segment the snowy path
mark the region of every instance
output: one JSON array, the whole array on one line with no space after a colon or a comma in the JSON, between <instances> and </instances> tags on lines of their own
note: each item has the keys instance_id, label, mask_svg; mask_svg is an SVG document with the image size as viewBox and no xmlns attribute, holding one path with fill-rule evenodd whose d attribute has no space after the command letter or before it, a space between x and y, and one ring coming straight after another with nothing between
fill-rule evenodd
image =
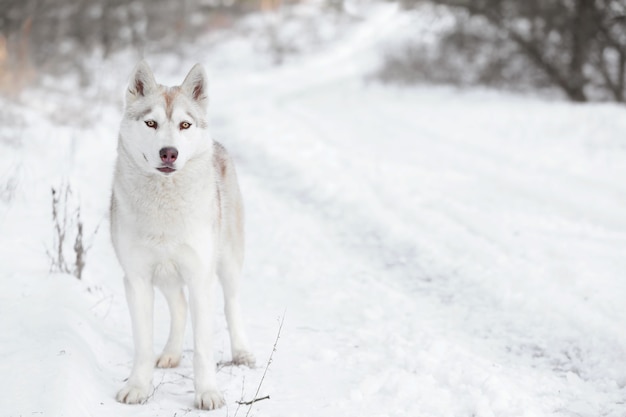
<instances>
[{"instance_id":1,"label":"snowy path","mask_svg":"<svg viewBox=\"0 0 626 417\"><path fill-rule=\"evenodd\" d=\"M620 209L626 202L626 189L613 179L623 168L592 157L593 153L576 135L595 121L599 141L616 133L602 124L608 116L598 109L587 119L589 110L562 104L515 99L504 108L494 97L427 90L402 93L340 79L311 93L277 97L273 102L228 109L233 120L245 120L238 132L243 146L234 148L255 182L245 188L268 189L273 199L285 200L305 218L285 225L313 223L323 230L294 230L266 256L287 251L283 285L334 288L327 294L310 294L311 309L345 345L331 355L330 374L341 376L350 388L330 389L338 399L334 407L353 415L544 415L554 413L561 415L624 414L624 373L613 365L622 359L626 342L621 305L626 285L619 275L625 264L626 227ZM527 129L526 124L538 119L561 133L557 144ZM292 247L302 234L320 247ZM272 210L279 224L286 214L278 207ZM562 147L569 146L570 161L561 158ZM526 129L522 132L510 128L517 123ZM301 254L309 254L302 271ZM315 358L319 348L313 346L309 354ZM580 126L568 125L579 118Z\"/></svg>"},{"instance_id":2,"label":"snowy path","mask_svg":"<svg viewBox=\"0 0 626 417\"><path fill-rule=\"evenodd\" d=\"M396 89L364 84L358 63L366 59L361 51L386 20L374 20L336 49L289 66L260 73L213 71L211 119L214 137L224 143L236 159L247 207L248 247L243 295L250 336L260 366L271 352L281 317L286 314L279 342L260 394L272 397L253 406L252 416L600 416L621 417L626 414L626 210L625 110L613 105L579 106L503 94L435 88ZM106 220L93 244L84 285L62 276L45 277L46 261L39 242L48 240L48 220L39 214L47 208L50 180L69 175L81 193L86 219L95 224L106 212L118 112L107 110L102 124L78 142L74 131L46 125L24 132L30 139L23 150L22 193L1 216L3 260L10 266L0 277L0 354L5 359L0 368L0 415L101 416L196 416L209 414L192 410L191 351L186 350L181 369L155 371L155 394L145 406L118 405L112 398L130 369L132 343L120 272L110 247ZM234 416L239 398L251 399L264 369L224 368L217 374L229 406L209 415ZM223 316L218 314L216 356L228 361L228 345ZM167 336L167 315L160 311L156 334L158 350ZM69 155L74 163L63 172L47 159ZM54 132L57 146L52 147L42 130Z\"/></svg>"}]
</instances>

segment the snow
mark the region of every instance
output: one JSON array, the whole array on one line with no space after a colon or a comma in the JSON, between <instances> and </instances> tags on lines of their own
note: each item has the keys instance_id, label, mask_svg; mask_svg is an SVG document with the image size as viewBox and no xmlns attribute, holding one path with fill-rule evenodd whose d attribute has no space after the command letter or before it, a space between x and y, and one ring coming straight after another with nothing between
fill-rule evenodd
<instances>
[{"instance_id":1,"label":"snow","mask_svg":"<svg viewBox=\"0 0 626 417\"><path fill-rule=\"evenodd\" d=\"M228 405L211 416L245 415L249 408L236 402L253 398L284 320L259 396L271 395L251 407L250 416L621 416L626 413L626 281L623 275L626 268L626 115L623 107L610 104L583 105L493 91L422 86L400 89L365 81L377 62L378 46L389 41L396 19L405 19L394 6L382 5L366 9L363 19L343 29L339 41L272 67L242 38L223 38L223 44L192 58L159 55L153 65L159 82L178 84L196 59L205 63L211 76L211 124L214 137L226 145L235 158L247 209L247 255L243 286L244 314L259 368L220 367L217 378ZM105 94L90 96L95 108L82 113L87 102L69 102L65 117L85 120L79 125L58 124L50 114L60 112L59 95L46 91L29 91L23 105L1 102L15 125L0 126L4 159L2 180L17 184L13 198L0 201L0 317L0 414L10 416L184 416L206 415L193 407L190 327L181 367L155 371L153 396L142 406L119 405L113 397L130 371L133 347L120 270L109 242L107 211L123 88L135 58L121 54L104 68L99 82L120 92L114 100ZM68 179L74 191L71 204L80 205L90 245L83 281L50 272L45 250L51 246L50 188ZM216 313L216 358L227 362L230 354L222 309ZM155 353L164 345L169 325L164 300L157 300Z\"/></svg>"}]
</instances>

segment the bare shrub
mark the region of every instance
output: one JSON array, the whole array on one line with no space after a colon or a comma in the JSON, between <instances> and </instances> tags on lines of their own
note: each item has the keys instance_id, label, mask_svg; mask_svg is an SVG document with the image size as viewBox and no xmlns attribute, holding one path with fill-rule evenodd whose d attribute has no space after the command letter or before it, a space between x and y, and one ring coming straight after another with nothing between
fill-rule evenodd
<instances>
[{"instance_id":1,"label":"bare shrub","mask_svg":"<svg viewBox=\"0 0 626 417\"><path fill-rule=\"evenodd\" d=\"M524 1L504 0L399 0L405 7L414 8L427 4L443 7L456 17L456 25L440 42L441 50L436 59L425 63L436 64L445 71L449 69L455 80L463 80L469 70L476 74L474 83L487 84L503 82L508 86L516 86L531 81L537 85L546 84L559 89L572 101L582 102L594 99L626 102L626 6L623 0L557 0L553 1L533 0ZM459 69L454 65L456 60L462 60L467 67ZM388 64L399 64L393 61ZM388 68L385 73L389 77Z\"/></svg>"},{"instance_id":2,"label":"bare shrub","mask_svg":"<svg viewBox=\"0 0 626 417\"><path fill-rule=\"evenodd\" d=\"M248 406L248 409L245 415L247 417L250 413L253 405L257 402L270 399L269 395L259 397L259 393L269 368L273 360L273 356L277 349L278 341L279 341L286 313L283 313L279 326L275 341L274 342L273 347L261 377L255 393L252 399L247 401L243 399L244 392L243 391L243 384L242 387L241 399L237 402L238 406L235 411L235 417L236 417L241 405Z\"/></svg>"},{"instance_id":3,"label":"bare shrub","mask_svg":"<svg viewBox=\"0 0 626 417\"><path fill-rule=\"evenodd\" d=\"M5 202L3 203L8 203L12 201L15 195L17 188L18 184L18 180L16 176L10 176L4 183L0 184L0 201Z\"/></svg>"},{"instance_id":4,"label":"bare shrub","mask_svg":"<svg viewBox=\"0 0 626 417\"><path fill-rule=\"evenodd\" d=\"M85 265L86 255L91 246L85 246L84 239L84 226L81 218L80 209L80 205L72 202L72 191L70 185L64 184L58 190L52 187L53 246L52 250L48 250L47 254L51 262L50 271L66 273L74 275L77 279L82 279L82 275ZM73 251L73 261L68 261L67 256L69 246ZM97 233L97 227L93 234ZM73 245L70 243L73 239Z\"/></svg>"},{"instance_id":5,"label":"bare shrub","mask_svg":"<svg viewBox=\"0 0 626 417\"><path fill-rule=\"evenodd\" d=\"M422 83L449 84L462 86L481 85L519 89L531 87L547 87L552 85L542 72L533 67L525 56L514 54L515 46L503 34L480 19L467 19L467 16L457 16L458 20L455 26L439 33L437 42L433 44L424 44L417 41L410 41L385 53L382 65L376 75L384 82L406 84Z\"/></svg>"}]
</instances>

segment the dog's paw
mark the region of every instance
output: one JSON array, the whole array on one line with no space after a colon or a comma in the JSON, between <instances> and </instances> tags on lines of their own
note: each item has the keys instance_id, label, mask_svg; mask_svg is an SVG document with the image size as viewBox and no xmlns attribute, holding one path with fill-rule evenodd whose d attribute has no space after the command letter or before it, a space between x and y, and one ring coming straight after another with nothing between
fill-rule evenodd
<instances>
[{"instance_id":1,"label":"dog's paw","mask_svg":"<svg viewBox=\"0 0 626 417\"><path fill-rule=\"evenodd\" d=\"M256 361L254 355L250 352L246 350L237 350L232 353L232 361L233 365L245 365L251 368L254 368Z\"/></svg>"},{"instance_id":2,"label":"dog's paw","mask_svg":"<svg viewBox=\"0 0 626 417\"><path fill-rule=\"evenodd\" d=\"M129 404L139 404L145 402L149 395L150 390L148 386L126 385L117 393L116 398L118 402Z\"/></svg>"},{"instance_id":3,"label":"dog's paw","mask_svg":"<svg viewBox=\"0 0 626 417\"><path fill-rule=\"evenodd\" d=\"M181 355L176 353L168 352L163 352L159 357L156 362L156 366L159 368L176 368L179 364L181 359Z\"/></svg>"},{"instance_id":4,"label":"dog's paw","mask_svg":"<svg viewBox=\"0 0 626 417\"><path fill-rule=\"evenodd\" d=\"M200 393L196 393L195 400L195 405L198 409L211 410L223 407L225 404L224 398L221 393L216 390L208 390Z\"/></svg>"}]
</instances>

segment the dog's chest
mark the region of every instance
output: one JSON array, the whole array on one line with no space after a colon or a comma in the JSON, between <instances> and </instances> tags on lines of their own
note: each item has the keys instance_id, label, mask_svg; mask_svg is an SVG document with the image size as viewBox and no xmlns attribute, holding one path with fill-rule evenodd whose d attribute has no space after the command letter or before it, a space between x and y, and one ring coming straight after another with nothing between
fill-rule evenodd
<instances>
[{"instance_id":1,"label":"dog's chest","mask_svg":"<svg viewBox=\"0 0 626 417\"><path fill-rule=\"evenodd\" d=\"M175 181L166 181L144 184L125 197L129 198L129 219L133 219L129 225L135 232L135 237L146 243L163 249L170 246L189 243L202 238L209 239L215 227L217 211L217 190L214 184L200 180L195 183Z\"/></svg>"}]
</instances>

